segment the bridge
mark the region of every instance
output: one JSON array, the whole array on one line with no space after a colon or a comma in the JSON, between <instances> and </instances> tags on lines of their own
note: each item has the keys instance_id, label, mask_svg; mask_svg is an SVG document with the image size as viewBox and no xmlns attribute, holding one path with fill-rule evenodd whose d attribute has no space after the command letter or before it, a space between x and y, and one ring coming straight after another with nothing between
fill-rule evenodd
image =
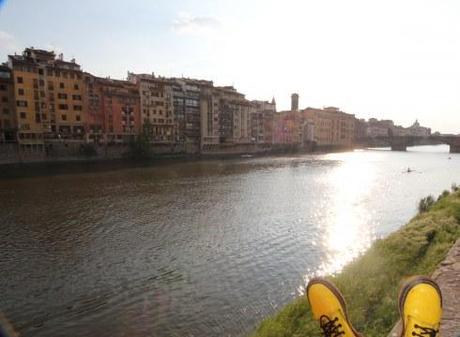
<instances>
[{"instance_id":1,"label":"bridge","mask_svg":"<svg viewBox=\"0 0 460 337\"><path fill-rule=\"evenodd\" d=\"M424 145L431 144L446 144L450 146L450 153L460 153L460 135L433 135L427 137L405 136L391 136L387 138L387 139L392 151L406 151L408 146Z\"/></svg>"}]
</instances>

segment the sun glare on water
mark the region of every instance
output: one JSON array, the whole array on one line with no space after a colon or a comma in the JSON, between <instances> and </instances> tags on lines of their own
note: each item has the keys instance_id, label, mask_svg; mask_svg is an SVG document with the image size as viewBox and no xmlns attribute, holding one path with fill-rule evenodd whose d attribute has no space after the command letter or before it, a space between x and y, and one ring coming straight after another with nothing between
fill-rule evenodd
<instances>
[{"instance_id":1,"label":"sun glare on water","mask_svg":"<svg viewBox=\"0 0 460 337\"><path fill-rule=\"evenodd\" d=\"M375 165L369 157L380 155L360 152L341 154L333 154L326 157L326 159L338 160L342 162L330 174L328 179L332 185L329 209L324 216L324 234L322 238L322 245L324 249L325 258L319 269L315 271L314 275L321 276L339 272L342 268L370 246L372 239L371 211L365 207L365 200L371 196L373 183L376 178ZM305 282L313 275L309 274L305 276Z\"/></svg>"}]
</instances>

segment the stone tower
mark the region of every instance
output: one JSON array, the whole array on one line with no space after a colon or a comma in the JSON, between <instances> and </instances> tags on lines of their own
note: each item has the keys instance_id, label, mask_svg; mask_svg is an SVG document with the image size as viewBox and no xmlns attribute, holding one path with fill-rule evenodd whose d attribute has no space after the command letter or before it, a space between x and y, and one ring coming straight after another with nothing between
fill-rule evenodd
<instances>
[{"instance_id":1,"label":"stone tower","mask_svg":"<svg viewBox=\"0 0 460 337\"><path fill-rule=\"evenodd\" d=\"M298 111L299 109L299 95L297 93L293 93L291 96L291 111Z\"/></svg>"}]
</instances>

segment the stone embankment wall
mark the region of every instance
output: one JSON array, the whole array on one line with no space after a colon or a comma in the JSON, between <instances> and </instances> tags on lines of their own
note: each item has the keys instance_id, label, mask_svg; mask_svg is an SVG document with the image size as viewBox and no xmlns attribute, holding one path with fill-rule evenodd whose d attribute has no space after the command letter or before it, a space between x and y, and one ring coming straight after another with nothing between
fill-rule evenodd
<instances>
[{"instance_id":1,"label":"stone embankment wall","mask_svg":"<svg viewBox=\"0 0 460 337\"><path fill-rule=\"evenodd\" d=\"M0 144L0 165L5 164L44 162L75 161L89 161L119 159L125 158L129 155L130 147L126 144L113 144L107 145L85 144L78 142L65 141L48 143L44 146L36 146L22 147L17 144ZM178 156L227 157L243 155L259 155L289 153L306 153L311 152L315 149L313 144L309 144L302 146L295 144L222 144L214 146L209 146L201 148L189 144L182 145L151 145L151 152L152 158L166 156Z\"/></svg>"},{"instance_id":2,"label":"stone embankment wall","mask_svg":"<svg viewBox=\"0 0 460 337\"><path fill-rule=\"evenodd\" d=\"M56 142L41 146L20 147L18 144L0 144L0 165L5 164L30 163L41 162L76 161L85 161L108 160L125 158L129 153L129 145L124 144L96 145L87 146L79 142ZM176 154L186 154L185 146L156 145L151 147L151 152L153 156L157 155Z\"/></svg>"}]
</instances>

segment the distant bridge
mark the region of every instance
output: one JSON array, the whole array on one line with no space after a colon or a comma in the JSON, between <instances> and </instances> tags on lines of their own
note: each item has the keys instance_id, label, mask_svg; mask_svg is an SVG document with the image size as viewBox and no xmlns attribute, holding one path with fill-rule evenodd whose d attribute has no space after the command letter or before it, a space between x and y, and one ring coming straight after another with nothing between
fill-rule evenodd
<instances>
[{"instance_id":1,"label":"distant bridge","mask_svg":"<svg viewBox=\"0 0 460 337\"><path fill-rule=\"evenodd\" d=\"M429 144L445 144L449 145L450 149L450 153L460 153L460 135L455 136L455 135L432 135L427 137L405 136L394 136L388 137L388 141L392 151L406 151L408 146L424 145Z\"/></svg>"}]
</instances>

